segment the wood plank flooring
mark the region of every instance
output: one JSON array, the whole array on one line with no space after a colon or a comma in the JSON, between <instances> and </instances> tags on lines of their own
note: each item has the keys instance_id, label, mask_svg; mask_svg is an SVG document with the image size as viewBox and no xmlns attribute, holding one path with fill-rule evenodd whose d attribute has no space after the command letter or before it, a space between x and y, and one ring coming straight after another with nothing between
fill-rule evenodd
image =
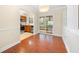
<instances>
[{"instance_id":1,"label":"wood plank flooring","mask_svg":"<svg viewBox=\"0 0 79 59\"><path fill-rule=\"evenodd\" d=\"M34 35L23 40L18 44L17 45L10 48L2 52L3 53L67 53L67 51L63 42L62 38L60 37L50 35L44 34L36 34L38 35Z\"/></svg>"}]
</instances>

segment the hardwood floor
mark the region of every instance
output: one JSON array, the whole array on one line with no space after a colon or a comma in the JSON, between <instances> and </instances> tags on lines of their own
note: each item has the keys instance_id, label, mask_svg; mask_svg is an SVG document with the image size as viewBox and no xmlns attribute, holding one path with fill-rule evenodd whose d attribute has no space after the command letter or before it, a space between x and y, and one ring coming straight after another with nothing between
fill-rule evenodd
<instances>
[{"instance_id":1,"label":"hardwood floor","mask_svg":"<svg viewBox=\"0 0 79 59\"><path fill-rule=\"evenodd\" d=\"M23 40L18 44L17 45L12 47L13 48L10 48L3 52L1 53L67 53L67 51L63 42L62 38L60 37L49 35L45 34L47 35L43 34L36 34L38 35L34 35L28 38Z\"/></svg>"}]
</instances>

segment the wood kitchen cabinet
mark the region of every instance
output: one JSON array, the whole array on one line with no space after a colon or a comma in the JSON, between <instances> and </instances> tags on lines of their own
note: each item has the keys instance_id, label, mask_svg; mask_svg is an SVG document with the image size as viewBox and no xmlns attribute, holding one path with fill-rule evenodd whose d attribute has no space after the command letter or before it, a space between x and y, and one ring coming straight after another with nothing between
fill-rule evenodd
<instances>
[{"instance_id":1,"label":"wood kitchen cabinet","mask_svg":"<svg viewBox=\"0 0 79 59\"><path fill-rule=\"evenodd\" d=\"M26 16L21 16L20 18L22 22L26 22Z\"/></svg>"},{"instance_id":2,"label":"wood kitchen cabinet","mask_svg":"<svg viewBox=\"0 0 79 59\"><path fill-rule=\"evenodd\" d=\"M33 26L31 25L25 25L25 27L24 31L27 32L32 32L33 28Z\"/></svg>"}]
</instances>

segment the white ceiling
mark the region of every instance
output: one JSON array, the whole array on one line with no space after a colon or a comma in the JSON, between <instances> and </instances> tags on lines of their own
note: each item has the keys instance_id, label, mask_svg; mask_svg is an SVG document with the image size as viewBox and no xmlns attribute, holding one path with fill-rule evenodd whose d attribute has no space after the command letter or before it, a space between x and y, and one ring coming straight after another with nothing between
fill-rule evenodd
<instances>
[{"instance_id":1,"label":"white ceiling","mask_svg":"<svg viewBox=\"0 0 79 59\"><path fill-rule=\"evenodd\" d=\"M20 6L21 8L27 10L28 7L30 9L34 12L39 12L39 5L23 5L25 6ZM55 9L59 8L66 7L65 5L49 5L49 11Z\"/></svg>"},{"instance_id":2,"label":"white ceiling","mask_svg":"<svg viewBox=\"0 0 79 59\"><path fill-rule=\"evenodd\" d=\"M49 5L49 11L51 9L55 9L65 7L65 5ZM37 11L39 11L39 5L30 5L29 7L33 8L32 9L32 10Z\"/></svg>"}]
</instances>

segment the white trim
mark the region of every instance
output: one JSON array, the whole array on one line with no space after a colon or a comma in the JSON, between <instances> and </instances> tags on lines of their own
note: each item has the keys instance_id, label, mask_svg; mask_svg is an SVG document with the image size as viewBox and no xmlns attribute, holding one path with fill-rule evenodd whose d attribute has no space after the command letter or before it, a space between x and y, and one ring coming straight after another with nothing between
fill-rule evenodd
<instances>
[{"instance_id":1,"label":"white trim","mask_svg":"<svg viewBox=\"0 0 79 59\"><path fill-rule=\"evenodd\" d=\"M13 46L14 46L19 43L21 42L19 41L16 42L8 45L7 45L2 48L0 48L0 52L2 52L12 47Z\"/></svg>"},{"instance_id":2,"label":"white trim","mask_svg":"<svg viewBox=\"0 0 79 59\"><path fill-rule=\"evenodd\" d=\"M58 34L52 34L56 36L62 37L62 35Z\"/></svg>"},{"instance_id":3,"label":"white trim","mask_svg":"<svg viewBox=\"0 0 79 59\"><path fill-rule=\"evenodd\" d=\"M62 35L53 33L54 34L48 34L51 35L62 37ZM44 33L47 34L49 33ZM38 33L40 33L39 31Z\"/></svg>"},{"instance_id":4,"label":"white trim","mask_svg":"<svg viewBox=\"0 0 79 59\"><path fill-rule=\"evenodd\" d=\"M65 38L63 36L62 38L66 48L67 52L70 53L70 51L67 44L66 45Z\"/></svg>"},{"instance_id":5,"label":"white trim","mask_svg":"<svg viewBox=\"0 0 79 59\"><path fill-rule=\"evenodd\" d=\"M64 37L64 32L63 33L62 38L66 48L68 53L70 53L70 50L65 40L67 40L65 38L67 37ZM67 30L67 27L63 27L63 29L64 31Z\"/></svg>"}]
</instances>

